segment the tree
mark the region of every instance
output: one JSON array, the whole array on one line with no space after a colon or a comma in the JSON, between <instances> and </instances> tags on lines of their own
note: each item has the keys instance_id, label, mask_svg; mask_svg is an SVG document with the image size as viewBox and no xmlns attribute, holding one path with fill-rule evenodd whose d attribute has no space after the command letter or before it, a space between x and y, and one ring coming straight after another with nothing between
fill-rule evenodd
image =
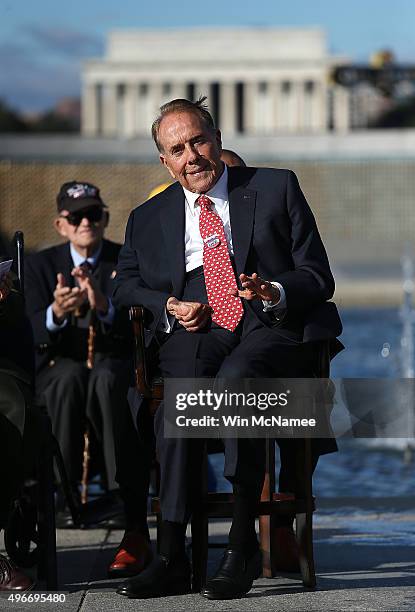
<instances>
[{"instance_id":1,"label":"tree","mask_svg":"<svg viewBox=\"0 0 415 612\"><path fill-rule=\"evenodd\" d=\"M4 101L0 100L0 132L28 132L28 127L25 121L13 110L9 107L7 105Z\"/></svg>"}]
</instances>

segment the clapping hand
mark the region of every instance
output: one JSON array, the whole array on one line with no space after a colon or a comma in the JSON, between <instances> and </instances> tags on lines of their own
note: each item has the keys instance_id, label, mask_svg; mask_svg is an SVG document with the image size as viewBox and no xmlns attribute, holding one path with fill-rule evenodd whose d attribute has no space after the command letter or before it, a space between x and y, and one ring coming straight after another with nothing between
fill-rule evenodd
<instances>
[{"instance_id":1,"label":"clapping hand","mask_svg":"<svg viewBox=\"0 0 415 612\"><path fill-rule=\"evenodd\" d=\"M84 303L87 298L86 291L81 289L80 287L75 287L71 288L66 285L66 279L62 273L57 273L57 282L54 294L54 301L52 304L52 308L55 319L59 322L63 320L69 314L75 311Z\"/></svg>"},{"instance_id":2,"label":"clapping hand","mask_svg":"<svg viewBox=\"0 0 415 612\"><path fill-rule=\"evenodd\" d=\"M104 314L108 311L108 300L99 288L89 269L84 265L74 267L71 273L77 280L80 290L86 294L91 309L95 309Z\"/></svg>"}]
</instances>

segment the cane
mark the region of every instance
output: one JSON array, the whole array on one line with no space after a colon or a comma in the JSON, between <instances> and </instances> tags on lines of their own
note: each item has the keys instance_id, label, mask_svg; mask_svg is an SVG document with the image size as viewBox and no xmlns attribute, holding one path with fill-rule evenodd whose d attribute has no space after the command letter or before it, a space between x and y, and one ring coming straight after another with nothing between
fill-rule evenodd
<instances>
[{"instance_id":1,"label":"cane","mask_svg":"<svg viewBox=\"0 0 415 612\"><path fill-rule=\"evenodd\" d=\"M23 232L19 230L15 232L13 241L14 245L15 253L14 264L18 279L20 292L24 295L24 236Z\"/></svg>"}]
</instances>

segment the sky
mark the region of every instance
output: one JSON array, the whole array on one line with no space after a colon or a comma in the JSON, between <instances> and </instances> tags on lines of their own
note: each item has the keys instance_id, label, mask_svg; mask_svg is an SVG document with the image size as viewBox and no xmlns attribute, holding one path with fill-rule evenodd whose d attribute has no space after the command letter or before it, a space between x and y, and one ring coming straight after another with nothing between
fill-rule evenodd
<instances>
[{"instance_id":1,"label":"sky","mask_svg":"<svg viewBox=\"0 0 415 612\"><path fill-rule=\"evenodd\" d=\"M84 59L104 56L106 35L111 29L138 28L161 28L203 26L229 26L296 27L319 26L326 30L329 52L344 55L358 62L366 62L373 51L385 48L392 49L399 61L415 63L415 0L254 0L210 0L204 3L193 0L172 1L164 0L81 0L0 0L0 98L16 109L26 112L38 112L52 107L58 99L67 96L79 96L81 63Z\"/></svg>"}]
</instances>

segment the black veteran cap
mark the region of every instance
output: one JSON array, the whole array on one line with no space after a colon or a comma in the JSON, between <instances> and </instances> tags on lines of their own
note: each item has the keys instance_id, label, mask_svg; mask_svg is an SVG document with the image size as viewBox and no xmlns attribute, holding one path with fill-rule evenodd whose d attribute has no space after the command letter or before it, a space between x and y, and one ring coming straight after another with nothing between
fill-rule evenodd
<instances>
[{"instance_id":1,"label":"black veteran cap","mask_svg":"<svg viewBox=\"0 0 415 612\"><path fill-rule=\"evenodd\" d=\"M63 183L57 196L57 206L58 212L65 210L69 212L74 212L93 206L100 206L106 209L106 206L101 198L99 189L90 183L74 181Z\"/></svg>"}]
</instances>

